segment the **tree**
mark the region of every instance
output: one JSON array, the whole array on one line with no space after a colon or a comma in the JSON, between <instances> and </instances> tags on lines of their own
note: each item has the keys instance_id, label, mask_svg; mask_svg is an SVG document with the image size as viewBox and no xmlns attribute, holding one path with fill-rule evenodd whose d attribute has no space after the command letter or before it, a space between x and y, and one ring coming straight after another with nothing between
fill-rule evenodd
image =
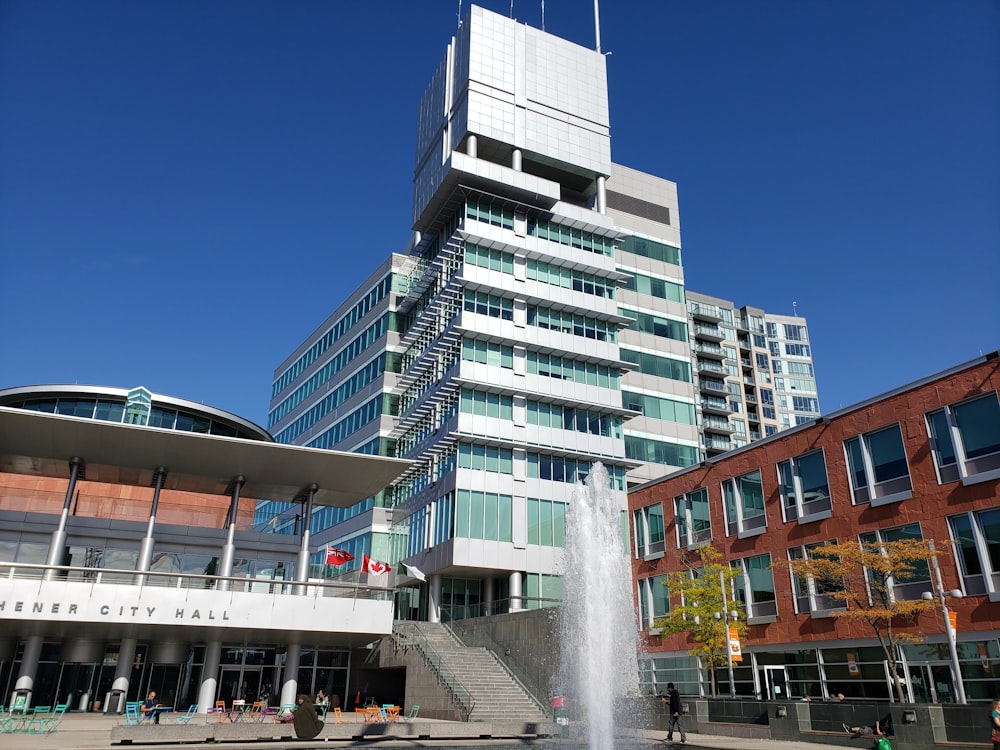
<instances>
[{"instance_id":1,"label":"tree","mask_svg":"<svg viewBox=\"0 0 1000 750\"><path fill-rule=\"evenodd\" d=\"M710 545L697 549L697 556L687 556L683 561L684 567L670 575L666 584L671 594L680 594L681 602L679 606L671 605L669 613L656 621L654 625L665 633L686 633L696 646L690 650L691 655L699 658L710 668L712 696L718 696L716 668L728 666L729 634L726 629L726 620L721 616L724 609L737 612L738 616L730 621L730 627L736 627L741 636L746 632L741 604L732 596L734 579L741 577L742 571L721 561L721 554ZM726 606L723 606L723 585L725 586Z\"/></svg>"},{"instance_id":2,"label":"tree","mask_svg":"<svg viewBox=\"0 0 1000 750\"><path fill-rule=\"evenodd\" d=\"M831 612L831 616L870 628L875 634L886 658L899 702L906 702L897 667L902 644L922 642L922 635L901 628L913 625L919 615L935 605L931 600L898 598L896 587L903 583L928 579L927 560L941 552L932 549L929 540L905 538L891 541L869 541L842 544L827 542L808 548L806 557L788 561L793 573L811 590L842 604L845 608Z\"/></svg>"}]
</instances>

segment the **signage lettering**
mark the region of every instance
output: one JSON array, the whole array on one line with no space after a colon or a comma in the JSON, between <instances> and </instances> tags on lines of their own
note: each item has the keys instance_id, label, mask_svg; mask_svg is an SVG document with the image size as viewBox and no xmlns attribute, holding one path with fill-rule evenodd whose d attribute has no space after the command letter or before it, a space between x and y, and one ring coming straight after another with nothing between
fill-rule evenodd
<instances>
[{"instance_id":1,"label":"signage lettering","mask_svg":"<svg viewBox=\"0 0 1000 750\"><path fill-rule=\"evenodd\" d=\"M32 602L18 601L11 601L0 599L0 613L11 611L17 613L29 611L34 614L47 614L82 615L80 605L73 603L36 601ZM153 619L157 610L156 606L133 606L121 605L116 610L107 604L102 604L96 609L100 616L134 619ZM177 608L175 612L174 619L185 620L213 620L230 621L229 610L206 610Z\"/></svg>"}]
</instances>

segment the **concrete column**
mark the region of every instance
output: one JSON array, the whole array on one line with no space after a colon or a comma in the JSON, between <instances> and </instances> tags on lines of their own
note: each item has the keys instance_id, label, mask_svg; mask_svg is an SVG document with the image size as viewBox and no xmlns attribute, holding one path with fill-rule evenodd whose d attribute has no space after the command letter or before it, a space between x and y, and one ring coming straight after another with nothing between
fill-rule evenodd
<instances>
[{"instance_id":1,"label":"concrete column","mask_svg":"<svg viewBox=\"0 0 1000 750\"><path fill-rule=\"evenodd\" d=\"M227 538L221 554L219 576L231 576L235 554L235 545L234 540L240 491L246 480L244 476L240 475L233 480L232 498L227 519ZM217 590L229 590L232 582L219 580Z\"/></svg>"},{"instance_id":2,"label":"concrete column","mask_svg":"<svg viewBox=\"0 0 1000 750\"><path fill-rule=\"evenodd\" d=\"M484 580L483 595L483 615L488 616L493 615L494 603L494 579L490 577Z\"/></svg>"},{"instance_id":3,"label":"concrete column","mask_svg":"<svg viewBox=\"0 0 1000 750\"><path fill-rule=\"evenodd\" d=\"M43 642L42 635L32 635L26 640L21 662L20 670L15 685L15 690L25 690L32 691ZM26 708L32 704L32 696L29 694Z\"/></svg>"},{"instance_id":4,"label":"concrete column","mask_svg":"<svg viewBox=\"0 0 1000 750\"><path fill-rule=\"evenodd\" d=\"M518 172L522 171L522 153L521 149L514 149L512 152L512 169Z\"/></svg>"},{"instance_id":5,"label":"concrete column","mask_svg":"<svg viewBox=\"0 0 1000 750\"><path fill-rule=\"evenodd\" d=\"M310 551L309 547L310 533L310 522L315 494L318 490L318 485L312 484L308 489L303 510L303 518L300 548L297 560L296 581L302 583L308 581ZM307 587L300 586L296 588L296 594L303 595Z\"/></svg>"},{"instance_id":6,"label":"concrete column","mask_svg":"<svg viewBox=\"0 0 1000 750\"><path fill-rule=\"evenodd\" d=\"M430 576L428 590L428 622L437 623L441 623L441 615L440 611L441 597L442 579L440 574L435 574Z\"/></svg>"},{"instance_id":7,"label":"concrete column","mask_svg":"<svg viewBox=\"0 0 1000 750\"><path fill-rule=\"evenodd\" d=\"M117 713L124 713L126 699L130 685L130 679L137 643L136 638L123 638L120 643L118 655L118 660L111 690L121 690L123 694L117 705Z\"/></svg>"},{"instance_id":8,"label":"concrete column","mask_svg":"<svg viewBox=\"0 0 1000 750\"><path fill-rule=\"evenodd\" d=\"M522 576L520 572L511 572L509 576L509 611L512 612L520 611L522 607L521 596L522 598Z\"/></svg>"},{"instance_id":9,"label":"concrete column","mask_svg":"<svg viewBox=\"0 0 1000 750\"><path fill-rule=\"evenodd\" d=\"M213 641L206 644L205 659L202 675L202 682L199 690L198 705L198 712L205 715L210 708L214 707L218 686L218 677L221 652L221 641Z\"/></svg>"},{"instance_id":10,"label":"concrete column","mask_svg":"<svg viewBox=\"0 0 1000 750\"><path fill-rule=\"evenodd\" d=\"M602 214L606 214L606 178L603 176L598 176L597 181L597 211Z\"/></svg>"},{"instance_id":11,"label":"concrete column","mask_svg":"<svg viewBox=\"0 0 1000 750\"><path fill-rule=\"evenodd\" d=\"M477 158L477 136L473 134L469 134L467 138L466 151L467 155L473 158Z\"/></svg>"},{"instance_id":12,"label":"concrete column","mask_svg":"<svg viewBox=\"0 0 1000 750\"><path fill-rule=\"evenodd\" d=\"M298 690L297 679L300 657L300 653L301 647L297 644L291 644L286 647L286 654L285 665L282 679L279 705L291 704L295 704Z\"/></svg>"},{"instance_id":13,"label":"concrete column","mask_svg":"<svg viewBox=\"0 0 1000 750\"><path fill-rule=\"evenodd\" d=\"M144 572L149 570L153 554L155 521L160 495L167 472L165 468L161 466L154 471L154 492L145 536L141 542L137 567L138 571ZM146 576L136 576L135 585L144 585Z\"/></svg>"},{"instance_id":14,"label":"concrete column","mask_svg":"<svg viewBox=\"0 0 1000 750\"><path fill-rule=\"evenodd\" d=\"M51 566L60 564L63 558L63 554L66 543L66 525L76 484L83 466L83 459L74 456L70 461L70 476L64 500L64 504L56 530L52 534L46 564ZM46 570L44 574L44 580L52 580L55 576L55 571Z\"/></svg>"}]
</instances>

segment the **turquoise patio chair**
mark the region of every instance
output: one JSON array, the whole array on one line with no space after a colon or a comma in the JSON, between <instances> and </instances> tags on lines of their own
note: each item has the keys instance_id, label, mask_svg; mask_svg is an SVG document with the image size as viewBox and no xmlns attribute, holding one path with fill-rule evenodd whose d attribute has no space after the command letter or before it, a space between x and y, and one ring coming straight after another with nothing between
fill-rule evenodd
<instances>
[{"instance_id":1,"label":"turquoise patio chair","mask_svg":"<svg viewBox=\"0 0 1000 750\"><path fill-rule=\"evenodd\" d=\"M63 703L56 706L51 714L45 715L39 719L39 725L36 733L50 733L56 730L64 715L68 707L69 703Z\"/></svg>"},{"instance_id":2,"label":"turquoise patio chair","mask_svg":"<svg viewBox=\"0 0 1000 750\"><path fill-rule=\"evenodd\" d=\"M420 706L416 704L412 705L409 713L406 717L406 722L413 722L417 717L419 712Z\"/></svg>"},{"instance_id":3,"label":"turquoise patio chair","mask_svg":"<svg viewBox=\"0 0 1000 750\"><path fill-rule=\"evenodd\" d=\"M141 724L143 720L143 718L139 710L140 702L127 702L125 708L125 712L126 726L137 726Z\"/></svg>"},{"instance_id":4,"label":"turquoise patio chair","mask_svg":"<svg viewBox=\"0 0 1000 750\"><path fill-rule=\"evenodd\" d=\"M34 734L43 733L45 725L50 717L52 710L52 706L35 706L31 718L27 724L25 731L30 734Z\"/></svg>"},{"instance_id":5,"label":"turquoise patio chair","mask_svg":"<svg viewBox=\"0 0 1000 750\"><path fill-rule=\"evenodd\" d=\"M176 724L187 725L191 720L197 714L198 704L191 704L186 713L175 717Z\"/></svg>"}]
</instances>

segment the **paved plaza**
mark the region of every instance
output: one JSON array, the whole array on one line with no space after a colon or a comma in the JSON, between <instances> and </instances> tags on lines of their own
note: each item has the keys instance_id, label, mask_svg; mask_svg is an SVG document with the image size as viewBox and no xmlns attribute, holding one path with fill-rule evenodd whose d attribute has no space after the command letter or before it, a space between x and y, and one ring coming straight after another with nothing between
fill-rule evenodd
<instances>
[{"instance_id":1,"label":"paved plaza","mask_svg":"<svg viewBox=\"0 0 1000 750\"><path fill-rule=\"evenodd\" d=\"M341 747L418 748L475 747L481 749L527 747L572 747L567 743L557 739L537 740L530 739L512 740L405 740L370 740L342 742L315 740L235 742L228 743L143 744L134 746L147 750L187 748L225 750L273 750ZM8 734L0 735L0 746L6 750L89 750L124 746L111 744L110 737L111 728L124 721L124 717L99 714L66 714L57 731L46 735ZM689 733L687 744L665 743L666 731L648 731L643 734L651 747L674 748L705 748L711 750L834 750L834 746L811 743L775 741L768 739L748 739ZM205 719L200 717L193 721L204 723Z\"/></svg>"}]
</instances>

